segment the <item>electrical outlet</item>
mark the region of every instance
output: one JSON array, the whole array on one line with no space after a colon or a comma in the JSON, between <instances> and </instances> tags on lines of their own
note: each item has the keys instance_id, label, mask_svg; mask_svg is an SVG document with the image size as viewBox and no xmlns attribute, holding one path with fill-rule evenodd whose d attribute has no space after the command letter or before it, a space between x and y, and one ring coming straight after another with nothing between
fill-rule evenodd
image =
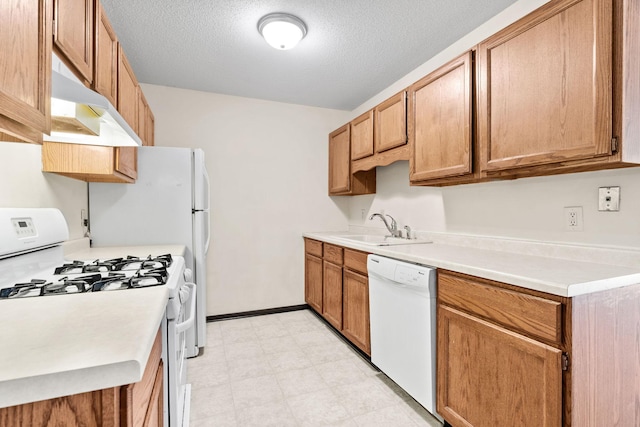
<instances>
[{"instance_id":1,"label":"electrical outlet","mask_svg":"<svg viewBox=\"0 0 640 427\"><path fill-rule=\"evenodd\" d=\"M366 220L366 211L365 209L361 209L361 220Z\"/></svg>"},{"instance_id":2,"label":"electrical outlet","mask_svg":"<svg viewBox=\"0 0 640 427\"><path fill-rule=\"evenodd\" d=\"M580 206L575 206L571 207L564 207L565 229L567 231L583 231L583 208Z\"/></svg>"},{"instance_id":3,"label":"electrical outlet","mask_svg":"<svg viewBox=\"0 0 640 427\"><path fill-rule=\"evenodd\" d=\"M620 187L599 187L599 204L598 211L620 211Z\"/></svg>"}]
</instances>

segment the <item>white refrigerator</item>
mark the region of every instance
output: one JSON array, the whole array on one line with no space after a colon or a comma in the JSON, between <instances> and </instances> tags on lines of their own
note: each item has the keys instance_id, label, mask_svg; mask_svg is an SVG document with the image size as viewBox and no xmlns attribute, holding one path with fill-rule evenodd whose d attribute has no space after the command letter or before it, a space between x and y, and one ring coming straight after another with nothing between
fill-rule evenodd
<instances>
[{"instance_id":1,"label":"white refrigerator","mask_svg":"<svg viewBox=\"0 0 640 427\"><path fill-rule=\"evenodd\" d=\"M206 257L210 242L210 186L205 164L204 152L200 149L164 147L138 147L138 178L134 184L89 183L89 215L92 246L153 245L167 245L178 244L186 246L185 263L193 272L193 281L197 284L196 318L195 327L187 332L187 357L197 356L206 343Z\"/></svg>"}]
</instances>

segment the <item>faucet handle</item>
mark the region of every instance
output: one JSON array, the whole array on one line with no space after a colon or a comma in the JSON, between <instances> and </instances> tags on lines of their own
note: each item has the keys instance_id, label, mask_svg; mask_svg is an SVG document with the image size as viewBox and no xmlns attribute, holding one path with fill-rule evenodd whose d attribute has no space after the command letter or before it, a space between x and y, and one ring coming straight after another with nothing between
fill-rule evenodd
<instances>
[{"instance_id":1,"label":"faucet handle","mask_svg":"<svg viewBox=\"0 0 640 427\"><path fill-rule=\"evenodd\" d=\"M404 229L406 232L406 239L412 239L411 235L412 231L410 226L405 224Z\"/></svg>"},{"instance_id":2,"label":"faucet handle","mask_svg":"<svg viewBox=\"0 0 640 427\"><path fill-rule=\"evenodd\" d=\"M397 231L397 224L396 220L390 215L388 214L385 215L391 219L391 229L395 231L396 229Z\"/></svg>"}]
</instances>

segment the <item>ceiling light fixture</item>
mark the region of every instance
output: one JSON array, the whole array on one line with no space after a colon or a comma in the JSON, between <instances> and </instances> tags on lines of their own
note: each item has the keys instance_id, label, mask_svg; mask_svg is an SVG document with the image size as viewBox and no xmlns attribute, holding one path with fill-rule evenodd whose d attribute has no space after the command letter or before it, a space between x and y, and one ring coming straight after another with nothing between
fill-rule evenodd
<instances>
[{"instance_id":1,"label":"ceiling light fixture","mask_svg":"<svg viewBox=\"0 0 640 427\"><path fill-rule=\"evenodd\" d=\"M307 32L306 24L296 16L284 13L273 13L263 16L258 22L258 30L268 44L277 49L282 50L287 50L296 46L300 40L304 38Z\"/></svg>"}]
</instances>

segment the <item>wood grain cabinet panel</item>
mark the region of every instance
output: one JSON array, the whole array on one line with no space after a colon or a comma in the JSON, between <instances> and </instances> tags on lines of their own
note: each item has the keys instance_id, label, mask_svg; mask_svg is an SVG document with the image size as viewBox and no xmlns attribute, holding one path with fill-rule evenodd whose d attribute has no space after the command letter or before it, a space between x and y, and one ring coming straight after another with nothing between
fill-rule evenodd
<instances>
[{"instance_id":1,"label":"wood grain cabinet panel","mask_svg":"<svg viewBox=\"0 0 640 427\"><path fill-rule=\"evenodd\" d=\"M107 98L113 105L117 107L118 81L118 40L116 35L100 2L96 1L95 27L94 68L94 74L93 89Z\"/></svg>"},{"instance_id":2,"label":"wood grain cabinet panel","mask_svg":"<svg viewBox=\"0 0 640 427\"><path fill-rule=\"evenodd\" d=\"M50 108L51 86L52 24L53 7L50 0L29 1L25 0L0 0L0 49L2 53L0 64L0 130L5 133L22 141L37 143L42 143L42 133L49 133L51 125Z\"/></svg>"},{"instance_id":3,"label":"wood grain cabinet panel","mask_svg":"<svg viewBox=\"0 0 640 427\"><path fill-rule=\"evenodd\" d=\"M323 263L323 292L322 315L330 324L340 331L342 330L343 291L343 279L342 274L343 270L341 265L334 264L325 260Z\"/></svg>"},{"instance_id":4,"label":"wood grain cabinet panel","mask_svg":"<svg viewBox=\"0 0 640 427\"><path fill-rule=\"evenodd\" d=\"M352 121L351 124L351 161L374 155L374 113L372 109Z\"/></svg>"},{"instance_id":5,"label":"wood grain cabinet panel","mask_svg":"<svg viewBox=\"0 0 640 427\"><path fill-rule=\"evenodd\" d=\"M75 71L77 76L89 84L93 83L94 49L94 0L54 0L54 48L61 58L71 69Z\"/></svg>"},{"instance_id":6,"label":"wood grain cabinet panel","mask_svg":"<svg viewBox=\"0 0 640 427\"><path fill-rule=\"evenodd\" d=\"M519 21L494 35L479 45L479 140L481 168L487 171L499 171L538 165L550 165L572 160L591 159L612 154L612 90L613 2L609 0L565 0L551 2Z\"/></svg>"},{"instance_id":7,"label":"wood grain cabinet panel","mask_svg":"<svg viewBox=\"0 0 640 427\"><path fill-rule=\"evenodd\" d=\"M350 125L348 124L336 130L329 135L329 195L349 192L351 189L350 149Z\"/></svg>"},{"instance_id":8,"label":"wood grain cabinet panel","mask_svg":"<svg viewBox=\"0 0 640 427\"><path fill-rule=\"evenodd\" d=\"M133 130L137 132L138 126L138 82L121 45L119 45L118 58L118 72L117 76L118 86L118 101L117 108L119 112Z\"/></svg>"},{"instance_id":9,"label":"wood grain cabinet panel","mask_svg":"<svg viewBox=\"0 0 640 427\"><path fill-rule=\"evenodd\" d=\"M369 293L368 276L361 274L349 270L345 268L343 278L343 325L342 334L347 338L364 352L369 355L371 354L370 337Z\"/></svg>"},{"instance_id":10,"label":"wood grain cabinet panel","mask_svg":"<svg viewBox=\"0 0 640 427\"><path fill-rule=\"evenodd\" d=\"M329 195L350 195L371 194L376 192L376 174L375 169L353 173L351 167L351 127L349 123L329 134Z\"/></svg>"},{"instance_id":11,"label":"wood grain cabinet panel","mask_svg":"<svg viewBox=\"0 0 640 427\"><path fill-rule=\"evenodd\" d=\"M473 173L472 153L473 149L473 124L472 105L473 91L472 52L468 52L413 84L409 90L409 139L412 150L410 162L410 179L412 183L433 179L464 176Z\"/></svg>"},{"instance_id":12,"label":"wood grain cabinet panel","mask_svg":"<svg viewBox=\"0 0 640 427\"><path fill-rule=\"evenodd\" d=\"M562 380L561 351L557 349L446 306L438 306L438 361L437 380L438 386L437 411L454 426L494 427L499 426L561 427L562 423Z\"/></svg>"},{"instance_id":13,"label":"wood grain cabinet panel","mask_svg":"<svg viewBox=\"0 0 640 427\"><path fill-rule=\"evenodd\" d=\"M137 152L135 148L122 147L118 148L101 146L59 143L44 141L42 149L42 172L50 172L89 182L132 183L135 179L135 156Z\"/></svg>"},{"instance_id":14,"label":"wood grain cabinet panel","mask_svg":"<svg viewBox=\"0 0 640 427\"><path fill-rule=\"evenodd\" d=\"M374 119L375 127L374 137L376 154L407 144L407 128L406 101L407 95L406 91L402 91L375 107L375 115Z\"/></svg>"},{"instance_id":15,"label":"wood grain cabinet panel","mask_svg":"<svg viewBox=\"0 0 640 427\"><path fill-rule=\"evenodd\" d=\"M559 345L562 345L562 302L555 301L497 287L479 280L472 280L466 277L448 274L440 274L438 282L438 295L440 302L460 309L487 320L502 324L514 330L532 337Z\"/></svg>"},{"instance_id":16,"label":"wood grain cabinet panel","mask_svg":"<svg viewBox=\"0 0 640 427\"><path fill-rule=\"evenodd\" d=\"M342 266L343 262L343 248L339 246L330 244L328 243L324 243L323 248L323 258L328 261L334 264Z\"/></svg>"},{"instance_id":17,"label":"wood grain cabinet panel","mask_svg":"<svg viewBox=\"0 0 640 427\"><path fill-rule=\"evenodd\" d=\"M318 241L306 238L304 239L305 245L305 252L307 253L321 258L323 255L323 242Z\"/></svg>"},{"instance_id":18,"label":"wood grain cabinet panel","mask_svg":"<svg viewBox=\"0 0 640 427\"><path fill-rule=\"evenodd\" d=\"M344 267L349 269L367 275L367 261L368 253L362 252L347 248L344 248Z\"/></svg>"},{"instance_id":19,"label":"wood grain cabinet panel","mask_svg":"<svg viewBox=\"0 0 640 427\"><path fill-rule=\"evenodd\" d=\"M318 313L322 314L323 310L323 259L306 252L305 259L305 301Z\"/></svg>"}]
</instances>

